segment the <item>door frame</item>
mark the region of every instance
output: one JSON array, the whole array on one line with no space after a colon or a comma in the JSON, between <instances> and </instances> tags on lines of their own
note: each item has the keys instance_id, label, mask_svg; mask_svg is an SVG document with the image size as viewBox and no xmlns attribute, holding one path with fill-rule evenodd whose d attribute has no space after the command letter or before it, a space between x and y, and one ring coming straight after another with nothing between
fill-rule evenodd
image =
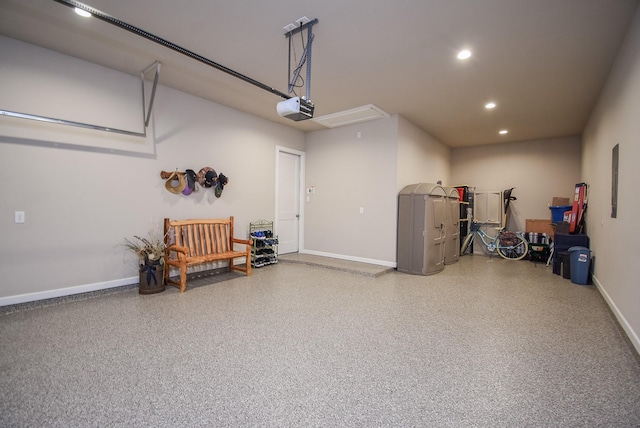
<instances>
[{"instance_id":1,"label":"door frame","mask_svg":"<svg viewBox=\"0 0 640 428\"><path fill-rule=\"evenodd\" d=\"M275 203L274 228L277 234L278 233L279 199L279 176L280 164L279 159L280 153L286 153L299 156L300 160L299 181L300 185L298 197L299 214L298 231L298 253L302 253L304 249L304 225L305 187L305 152L277 145L275 154L276 158L275 163Z\"/></svg>"}]
</instances>

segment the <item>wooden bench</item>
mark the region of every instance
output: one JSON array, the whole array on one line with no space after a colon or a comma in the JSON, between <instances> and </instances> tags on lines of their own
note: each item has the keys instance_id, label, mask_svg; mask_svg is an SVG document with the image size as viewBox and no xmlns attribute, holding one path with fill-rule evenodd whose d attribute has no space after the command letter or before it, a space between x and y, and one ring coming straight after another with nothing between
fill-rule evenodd
<instances>
[{"instance_id":1,"label":"wooden bench","mask_svg":"<svg viewBox=\"0 0 640 428\"><path fill-rule=\"evenodd\" d=\"M227 219L206 219L176 220L164 219L165 259L166 266L164 272L165 284L177 286L181 292L186 292L187 268L196 265L225 260L229 260L229 271L243 271L247 276L251 275L251 240L237 239L233 237L234 229L234 219L232 215ZM180 269L179 281L171 280L170 275L171 266ZM234 258L246 257L243 265L234 265ZM234 244L244 245L243 250L239 251L234 250Z\"/></svg>"}]
</instances>

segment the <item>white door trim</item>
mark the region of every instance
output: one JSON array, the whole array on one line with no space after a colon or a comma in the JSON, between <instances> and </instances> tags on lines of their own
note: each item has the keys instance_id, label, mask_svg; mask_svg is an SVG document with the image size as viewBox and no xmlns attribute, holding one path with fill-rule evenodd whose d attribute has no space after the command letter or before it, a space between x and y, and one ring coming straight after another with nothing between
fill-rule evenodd
<instances>
[{"instance_id":1,"label":"white door trim","mask_svg":"<svg viewBox=\"0 0 640 428\"><path fill-rule=\"evenodd\" d=\"M299 198L299 208L298 237L299 242L298 244L299 252L303 252L304 248L304 212L306 188L304 179L305 175L305 152L278 145L276 146L275 191L275 203L274 228L277 234L278 229L278 225L279 177L279 156L280 152L296 155L300 157L300 163L299 180L300 186L298 198Z\"/></svg>"}]
</instances>

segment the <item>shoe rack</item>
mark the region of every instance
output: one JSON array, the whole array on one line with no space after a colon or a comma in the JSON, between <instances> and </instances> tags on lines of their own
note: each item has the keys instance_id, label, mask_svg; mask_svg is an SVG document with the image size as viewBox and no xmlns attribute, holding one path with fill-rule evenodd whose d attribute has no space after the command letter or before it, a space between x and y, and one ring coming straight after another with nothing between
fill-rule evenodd
<instances>
[{"instance_id":1,"label":"shoe rack","mask_svg":"<svg viewBox=\"0 0 640 428\"><path fill-rule=\"evenodd\" d=\"M276 264L278 261L278 237L274 234L273 223L265 220L261 220L250 223L249 233L250 237L253 241L251 256L251 261L252 267L257 268L272 264Z\"/></svg>"}]
</instances>

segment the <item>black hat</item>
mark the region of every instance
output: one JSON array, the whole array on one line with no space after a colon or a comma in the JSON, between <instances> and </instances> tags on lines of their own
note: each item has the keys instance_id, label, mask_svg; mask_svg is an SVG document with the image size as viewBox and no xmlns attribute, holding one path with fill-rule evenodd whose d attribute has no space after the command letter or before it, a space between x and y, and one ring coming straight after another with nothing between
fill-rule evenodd
<instances>
[{"instance_id":1,"label":"black hat","mask_svg":"<svg viewBox=\"0 0 640 428\"><path fill-rule=\"evenodd\" d=\"M208 171L205 173L205 177L204 186L207 187L212 187L216 185L217 177L215 171L211 170L212 171Z\"/></svg>"},{"instance_id":2,"label":"black hat","mask_svg":"<svg viewBox=\"0 0 640 428\"><path fill-rule=\"evenodd\" d=\"M215 195L216 197L220 197L225 184L226 185L228 183L229 179L221 172L218 177L215 190Z\"/></svg>"},{"instance_id":3,"label":"black hat","mask_svg":"<svg viewBox=\"0 0 640 428\"><path fill-rule=\"evenodd\" d=\"M186 195L190 194L194 191L198 190L196 186L197 178L197 176L194 170L188 169L185 172L185 176L187 184L185 188L182 193Z\"/></svg>"},{"instance_id":4,"label":"black hat","mask_svg":"<svg viewBox=\"0 0 640 428\"><path fill-rule=\"evenodd\" d=\"M217 175L214 169L210 167L202 167L197 174L197 181L201 186L206 187L211 187L215 183L215 179ZM207 184L207 176L211 177L210 178L208 186Z\"/></svg>"}]
</instances>

